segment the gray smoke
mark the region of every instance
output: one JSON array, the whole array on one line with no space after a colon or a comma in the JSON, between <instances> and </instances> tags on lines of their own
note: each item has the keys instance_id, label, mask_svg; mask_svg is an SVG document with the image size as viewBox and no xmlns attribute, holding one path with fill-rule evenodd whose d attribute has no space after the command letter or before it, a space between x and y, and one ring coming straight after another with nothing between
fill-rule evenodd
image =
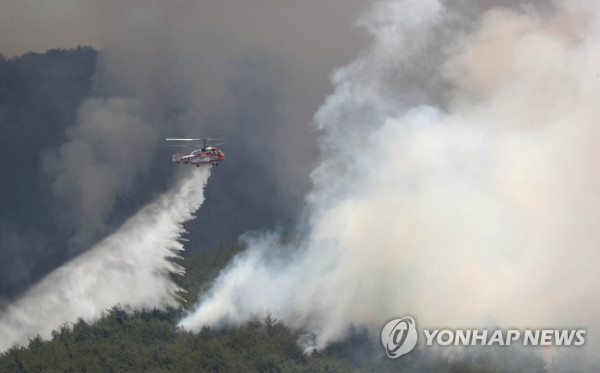
<instances>
[{"instance_id":1,"label":"gray smoke","mask_svg":"<svg viewBox=\"0 0 600 373\"><path fill-rule=\"evenodd\" d=\"M471 23L462 21L464 14L449 2L400 0L377 3L358 23L373 36L373 43L354 62L336 71L332 78L335 88L314 117L323 134L320 139L324 160L312 173L314 188L308 198L308 226L300 242L283 247L277 234L248 238L249 250L235 259L220 276L212 290L180 325L195 330L205 325L238 324L268 310L290 325L313 331L318 347L342 338L350 325L365 325L377 334L385 320L406 314L416 315L420 324L453 327L519 326L525 328L582 326L598 331L595 266L598 261L596 215L599 204L597 167L598 109L599 16L597 2L560 2L540 9L530 6L489 9ZM591 355L599 346L593 337L585 348Z\"/></svg>"},{"instance_id":2,"label":"gray smoke","mask_svg":"<svg viewBox=\"0 0 600 373\"><path fill-rule=\"evenodd\" d=\"M167 137L195 137L225 135L229 141L225 148L228 158L218 185L206 208L211 218L197 222L209 228L201 232L191 229L204 245L221 240L232 240L247 229L258 229L277 224L291 225L308 186L308 175L317 158L316 135L305 126L327 89L325 76L340 56L347 57L359 40L351 37L351 20L362 2L358 0L348 4L331 3L318 14L312 14L314 27L308 28L296 18L301 14L311 14L314 4L295 5L290 8L271 2L249 7L237 1L226 1L218 4L204 4L193 1L180 1L168 6L140 1L117 7L108 2L100 13L114 16L106 26L90 25L95 35L101 35L103 49L91 95L81 107L75 125L67 131L67 140L56 153L53 159L45 162L45 170L55 179L52 188L64 210L61 218L74 232L70 245L72 253L84 250L95 240L110 231L122 218L118 206L145 189L146 193L164 190L165 186L159 184L153 191L148 185L157 185L153 179L169 174L169 152L160 139ZM324 37L318 30L319 25L330 31ZM346 19L347 29L340 25Z\"/></svg>"}]
</instances>

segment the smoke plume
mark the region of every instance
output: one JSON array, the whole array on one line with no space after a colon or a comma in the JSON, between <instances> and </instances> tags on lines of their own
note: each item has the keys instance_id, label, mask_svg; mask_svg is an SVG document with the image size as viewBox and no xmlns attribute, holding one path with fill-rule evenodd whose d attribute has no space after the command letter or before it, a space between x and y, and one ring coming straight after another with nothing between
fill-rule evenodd
<instances>
[{"instance_id":1,"label":"smoke plume","mask_svg":"<svg viewBox=\"0 0 600 373\"><path fill-rule=\"evenodd\" d=\"M142 209L127 221L113 234L102 240L88 251L58 268L29 290L17 301L3 309L0 315L0 351L7 349L14 343L26 343L28 339L38 334L44 338L50 337L51 332L64 323L74 322L79 318L89 321L98 318L107 309L119 303L136 308L151 308L177 304L175 294L178 288L169 278L172 273L182 273L183 269L169 259L177 256L184 247L178 240L184 232L182 224L194 218L194 213L201 205L204 199L203 190L209 175L209 168L193 169L191 174L166 193Z\"/></svg>"},{"instance_id":2,"label":"smoke plume","mask_svg":"<svg viewBox=\"0 0 600 373\"><path fill-rule=\"evenodd\" d=\"M600 174L597 168L600 112L599 108L600 24L598 2L557 2L552 10L527 6L489 9L473 22L463 23L455 8L436 0L400 0L377 3L359 22L373 37L372 45L352 63L336 71L332 79L335 89L315 115L324 160L312 173L314 188L307 200L307 223L300 241L284 247L276 234L247 238L249 250L233 260L195 310L180 323L196 331L204 325L237 324L268 311L288 324L314 332L317 347L342 338L350 325L365 325L376 333L388 319L412 313L421 325L451 327L584 327L598 331L597 263L600 259L597 248L600 238L597 228ZM597 342L588 340L587 350L598 350Z\"/></svg>"}]
</instances>

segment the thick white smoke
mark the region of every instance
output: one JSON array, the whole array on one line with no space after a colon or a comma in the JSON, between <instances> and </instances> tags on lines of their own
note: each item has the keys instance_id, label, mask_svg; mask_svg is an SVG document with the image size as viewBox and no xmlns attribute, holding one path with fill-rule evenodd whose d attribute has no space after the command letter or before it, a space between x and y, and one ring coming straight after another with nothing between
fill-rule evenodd
<instances>
[{"instance_id":1,"label":"thick white smoke","mask_svg":"<svg viewBox=\"0 0 600 373\"><path fill-rule=\"evenodd\" d=\"M68 322L74 322L79 318L89 321L98 318L107 309L117 304L140 308L162 307L176 304L175 292L179 289L170 279L170 273L181 273L183 269L171 261L183 247L178 240L184 231L182 224L191 219L204 200L204 188L210 172L208 168L190 170L191 174L170 190L145 207L127 221L113 234L99 242L87 252L61 266L24 294L21 299L3 309L0 315L0 351L7 349L14 343L26 343L28 339L38 334L44 338L50 337L51 331Z\"/></svg>"},{"instance_id":2,"label":"thick white smoke","mask_svg":"<svg viewBox=\"0 0 600 373\"><path fill-rule=\"evenodd\" d=\"M456 14L437 0L400 0L378 3L359 22L374 35L373 45L351 64L334 73L335 90L316 115L325 160L313 173L315 188L309 197L309 232L293 250L282 249L277 236L249 240L250 248L231 263L198 308L180 323L190 329L225 323L239 323L268 310L288 324L314 331L319 347L342 337L351 324L372 326L375 333L391 317L413 314L422 326L459 327L584 327L598 331L597 265L599 261L597 215L600 210L600 173L595 162L599 158L600 88L600 25L598 1L557 3L553 14L540 14L528 6L518 10L494 9L484 14L468 31L455 26ZM598 349L591 340L586 348Z\"/></svg>"}]
</instances>

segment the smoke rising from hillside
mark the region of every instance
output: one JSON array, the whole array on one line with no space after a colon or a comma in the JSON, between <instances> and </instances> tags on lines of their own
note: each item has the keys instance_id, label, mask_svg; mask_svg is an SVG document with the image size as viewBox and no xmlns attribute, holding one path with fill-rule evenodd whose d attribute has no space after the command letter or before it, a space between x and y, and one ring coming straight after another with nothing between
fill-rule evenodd
<instances>
[{"instance_id":1,"label":"smoke rising from hillside","mask_svg":"<svg viewBox=\"0 0 600 373\"><path fill-rule=\"evenodd\" d=\"M323 133L319 142L325 159L312 174L315 187L308 199L308 234L290 250L283 250L276 235L249 238L249 249L230 264L196 310L180 322L186 328L197 329L205 325L236 324L269 310L279 319L315 333L319 347L342 337L350 324L370 326L375 334L387 319L408 314L415 315L420 325L452 327L476 326L563 327L583 326L598 331L596 266L599 261L597 220L600 174L597 169L600 111L596 102L600 89L597 69L600 64L600 21L597 2L557 2L553 11L538 12L534 7L495 8L482 14L473 27L460 26L451 2L398 0L378 3L358 22L373 35L373 44L352 63L333 74L334 91L314 117ZM588 341L587 349L597 350L597 341Z\"/></svg>"},{"instance_id":2,"label":"smoke rising from hillside","mask_svg":"<svg viewBox=\"0 0 600 373\"><path fill-rule=\"evenodd\" d=\"M172 189L138 212L113 234L102 240L88 251L55 270L28 291L16 302L5 307L0 314L0 351L7 349L15 342L23 344L38 334L44 338L50 337L51 332L66 322L74 322L79 318L89 321L98 318L107 309L119 303L137 308L151 308L177 304L174 293L179 289L170 279L171 273L181 273L183 269L168 259L178 255L184 246L177 241L184 232L182 224L194 218L194 213L201 205L204 200L203 190L210 172L209 168L204 167L198 170L194 169Z\"/></svg>"}]
</instances>

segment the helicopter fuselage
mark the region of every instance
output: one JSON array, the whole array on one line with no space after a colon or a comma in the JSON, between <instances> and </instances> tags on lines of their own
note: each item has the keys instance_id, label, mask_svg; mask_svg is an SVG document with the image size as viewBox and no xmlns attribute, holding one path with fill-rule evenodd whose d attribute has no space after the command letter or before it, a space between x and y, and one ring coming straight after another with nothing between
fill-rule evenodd
<instances>
[{"instance_id":1,"label":"helicopter fuselage","mask_svg":"<svg viewBox=\"0 0 600 373\"><path fill-rule=\"evenodd\" d=\"M225 158L225 153L219 149L215 147L208 147L204 149L198 149L193 151L189 154L181 155L183 154L177 153L173 154L172 159L172 163L179 163L196 165L197 166L210 164L215 165L219 162Z\"/></svg>"}]
</instances>

